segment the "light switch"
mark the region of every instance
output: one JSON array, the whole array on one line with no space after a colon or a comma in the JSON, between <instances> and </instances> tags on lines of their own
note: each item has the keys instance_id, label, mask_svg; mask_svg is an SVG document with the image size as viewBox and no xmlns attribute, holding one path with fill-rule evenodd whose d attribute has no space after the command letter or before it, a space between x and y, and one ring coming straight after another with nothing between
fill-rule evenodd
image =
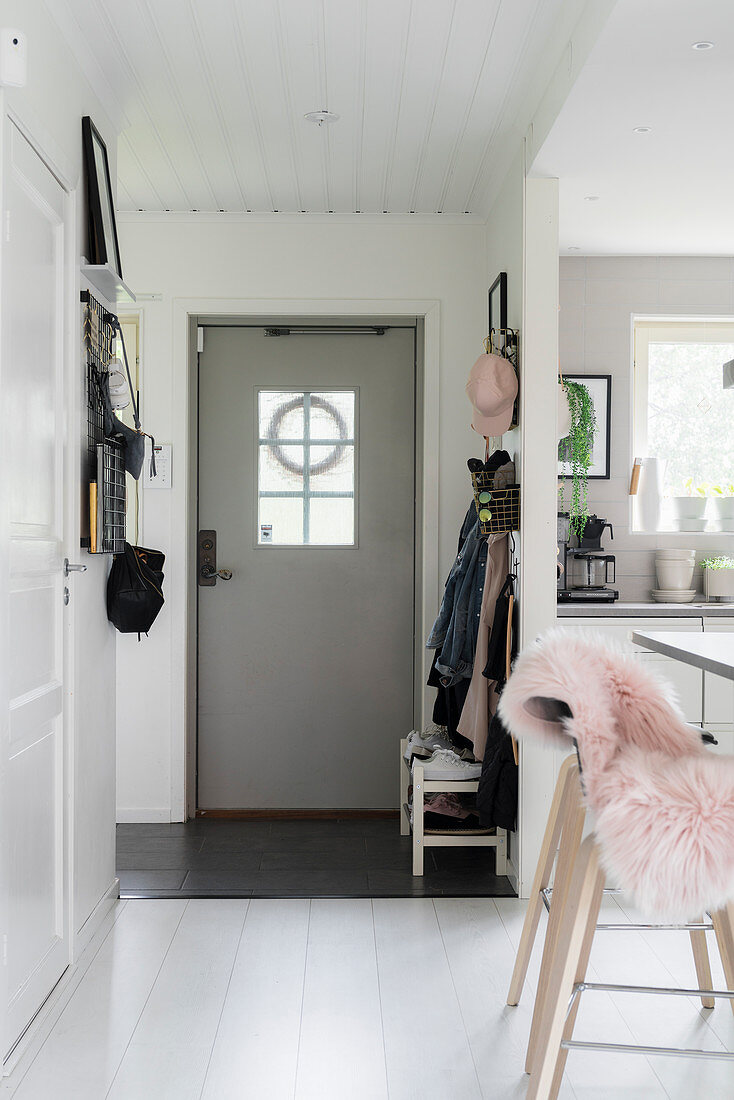
<instances>
[{"instance_id":1,"label":"light switch","mask_svg":"<svg viewBox=\"0 0 734 1100\"><path fill-rule=\"evenodd\" d=\"M170 489L172 485L172 444L156 444L155 449L156 477L151 477L150 442L146 439L146 455L143 470L143 483L145 489Z\"/></svg>"}]
</instances>

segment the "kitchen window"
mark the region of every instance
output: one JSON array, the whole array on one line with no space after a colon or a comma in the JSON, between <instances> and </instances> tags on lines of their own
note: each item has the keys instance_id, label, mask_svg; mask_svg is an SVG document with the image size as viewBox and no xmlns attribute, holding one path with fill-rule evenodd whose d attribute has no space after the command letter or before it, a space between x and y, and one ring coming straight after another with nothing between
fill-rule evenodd
<instances>
[{"instance_id":1,"label":"kitchen window","mask_svg":"<svg viewBox=\"0 0 734 1100\"><path fill-rule=\"evenodd\" d=\"M664 530L677 530L671 498L682 496L712 497L719 494L734 495L734 388L724 389L723 365L734 358L734 321L635 321L634 394L634 456L657 456L661 470L662 507L660 528ZM711 504L707 502L705 531L718 529Z\"/></svg>"}]
</instances>

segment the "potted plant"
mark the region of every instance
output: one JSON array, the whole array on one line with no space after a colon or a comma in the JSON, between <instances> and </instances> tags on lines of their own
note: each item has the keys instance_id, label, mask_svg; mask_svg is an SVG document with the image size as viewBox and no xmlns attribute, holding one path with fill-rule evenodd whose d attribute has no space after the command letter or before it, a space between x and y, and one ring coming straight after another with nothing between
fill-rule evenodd
<instances>
[{"instance_id":1,"label":"potted plant","mask_svg":"<svg viewBox=\"0 0 734 1100\"><path fill-rule=\"evenodd\" d=\"M703 531L706 523L705 516L707 501L706 487L702 485L694 486L692 478L688 478L684 484L682 493L672 496L673 509L679 529L686 531Z\"/></svg>"},{"instance_id":2,"label":"potted plant","mask_svg":"<svg viewBox=\"0 0 734 1100\"><path fill-rule=\"evenodd\" d=\"M715 513L720 525L721 529L725 531L730 531L734 530L734 484L730 483L722 487L713 485L712 489Z\"/></svg>"},{"instance_id":3,"label":"potted plant","mask_svg":"<svg viewBox=\"0 0 734 1100\"><path fill-rule=\"evenodd\" d=\"M723 602L734 602L734 558L722 556L705 559L701 563L704 573L704 593L707 600Z\"/></svg>"},{"instance_id":4,"label":"potted plant","mask_svg":"<svg viewBox=\"0 0 734 1100\"><path fill-rule=\"evenodd\" d=\"M596 415L593 402L587 387L581 383L563 380L562 384L567 402L570 419L570 429L565 437L559 441L558 454L559 461L569 463L571 470L572 491L568 509L570 526L575 532L580 542L588 516L588 473L593 461L593 448L596 425ZM565 511L564 486L563 480L559 486L560 512Z\"/></svg>"}]
</instances>

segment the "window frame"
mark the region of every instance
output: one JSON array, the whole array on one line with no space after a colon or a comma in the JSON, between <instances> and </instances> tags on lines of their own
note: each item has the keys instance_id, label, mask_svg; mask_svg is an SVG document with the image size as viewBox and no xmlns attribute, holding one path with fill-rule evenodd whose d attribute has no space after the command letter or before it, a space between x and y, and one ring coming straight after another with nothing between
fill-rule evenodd
<instances>
[{"instance_id":1,"label":"window frame","mask_svg":"<svg viewBox=\"0 0 734 1100\"><path fill-rule=\"evenodd\" d=\"M703 344L708 343L734 343L734 317L652 317L632 316L633 356L631 418L631 440L630 469L633 465L635 457L648 455L648 426L647 421L649 384L649 347L652 342L667 342ZM630 497L630 534L644 534L635 524L634 497ZM699 538L714 532L685 532L686 538ZM672 530L663 532L667 535L679 533Z\"/></svg>"},{"instance_id":2,"label":"window frame","mask_svg":"<svg viewBox=\"0 0 734 1100\"><path fill-rule=\"evenodd\" d=\"M285 384L254 387L254 471L255 475L253 545L255 549L301 550L305 549L336 550L355 550L359 548L359 424L360 390L359 386L327 386L307 388ZM259 401L261 393L291 393L295 395L307 395L331 393L349 393L354 395L354 428L352 437L341 442L353 447L353 488L351 492L340 490L310 490L306 459L309 447L331 445L336 440L311 439L305 430L303 440L282 439L284 445L304 446L304 466L303 491L260 490L259 484L260 462L260 447L271 441L260 436L260 406ZM353 539L350 543L316 542L284 543L266 542L260 541L260 502L262 498L302 499L304 512L304 533L308 532L308 520L311 500L336 498L353 500Z\"/></svg>"}]
</instances>

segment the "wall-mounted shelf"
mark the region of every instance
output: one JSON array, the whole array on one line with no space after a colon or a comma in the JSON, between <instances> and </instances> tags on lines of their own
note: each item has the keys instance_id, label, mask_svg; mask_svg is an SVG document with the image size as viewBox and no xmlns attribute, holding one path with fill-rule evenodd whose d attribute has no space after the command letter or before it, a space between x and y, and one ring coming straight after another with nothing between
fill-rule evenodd
<instances>
[{"instance_id":1,"label":"wall-mounted shelf","mask_svg":"<svg viewBox=\"0 0 734 1100\"><path fill-rule=\"evenodd\" d=\"M80 268L81 272L109 303L132 303L136 302L136 296L120 277L110 264L100 265L90 264L83 260Z\"/></svg>"}]
</instances>

